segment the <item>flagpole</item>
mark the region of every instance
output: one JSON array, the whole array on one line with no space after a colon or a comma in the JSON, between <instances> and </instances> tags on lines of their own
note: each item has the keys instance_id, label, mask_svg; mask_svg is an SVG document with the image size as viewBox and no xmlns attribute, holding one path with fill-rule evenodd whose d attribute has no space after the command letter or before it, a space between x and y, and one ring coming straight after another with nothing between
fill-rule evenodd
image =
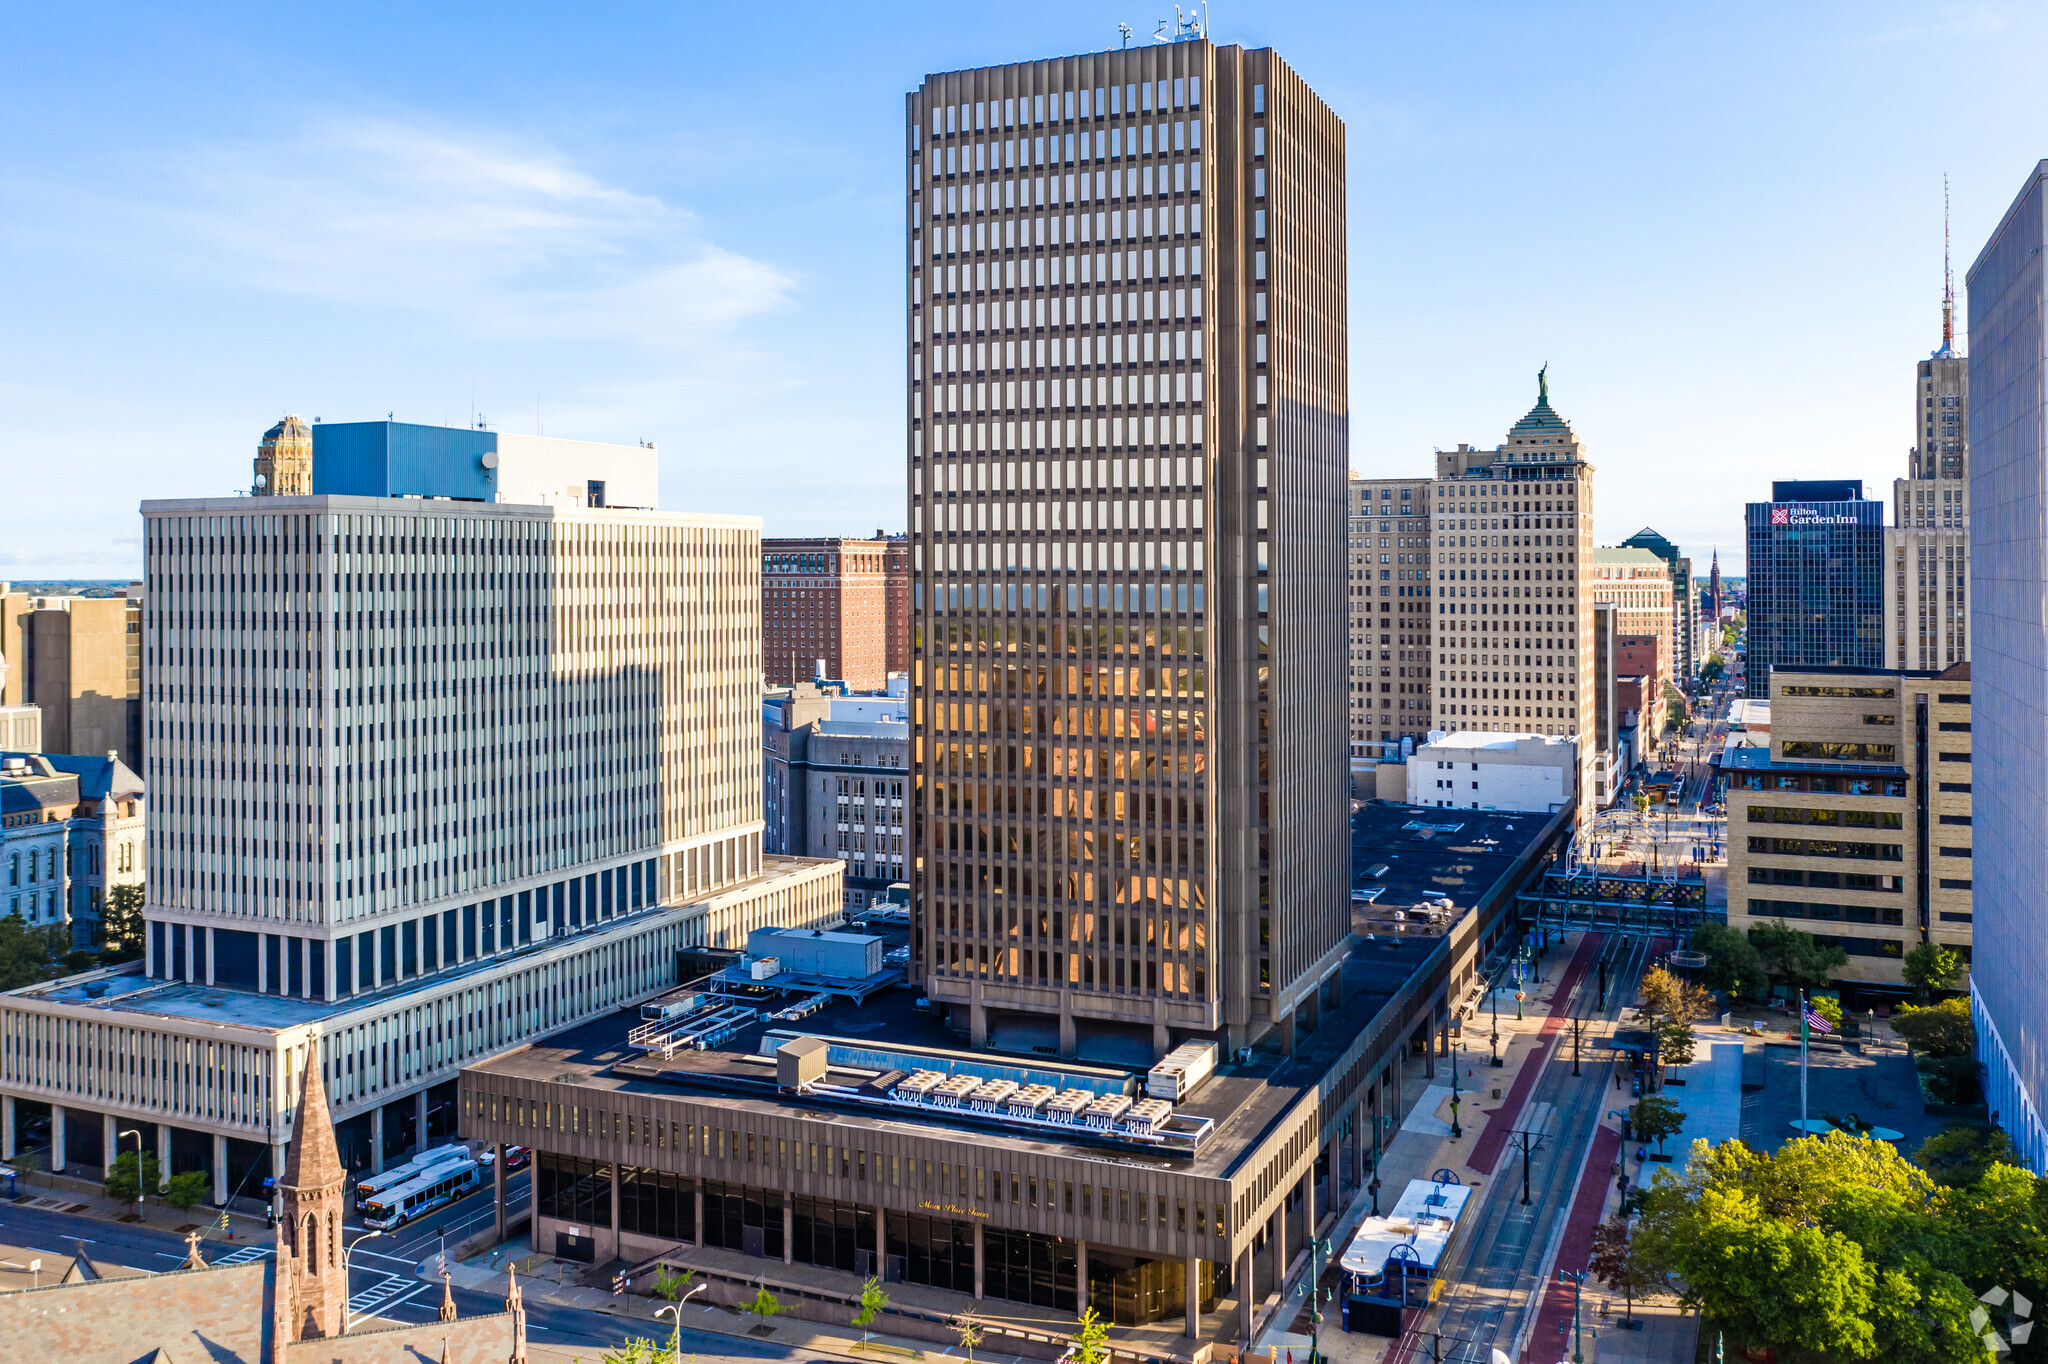
<instances>
[{"instance_id":1,"label":"flagpole","mask_svg":"<svg viewBox=\"0 0 2048 1364\"><path fill-rule=\"evenodd\" d=\"M1808 1018L1805 994L1802 988L1799 992L1798 1002L1800 1025L1800 1100L1801 1122L1800 1129L1803 1135L1806 1130L1805 1125L1807 1117L1807 1070Z\"/></svg>"}]
</instances>

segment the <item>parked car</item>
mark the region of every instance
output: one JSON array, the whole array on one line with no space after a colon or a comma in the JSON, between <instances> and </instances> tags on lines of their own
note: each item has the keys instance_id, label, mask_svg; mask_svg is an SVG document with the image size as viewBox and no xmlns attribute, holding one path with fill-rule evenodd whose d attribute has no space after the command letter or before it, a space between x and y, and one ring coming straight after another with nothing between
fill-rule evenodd
<instances>
[{"instance_id":1,"label":"parked car","mask_svg":"<svg viewBox=\"0 0 2048 1364\"><path fill-rule=\"evenodd\" d=\"M519 1169L530 1163L532 1153L528 1147L514 1145L506 1147L506 1167L508 1171ZM492 1148L486 1147L476 1154L475 1159L481 1168L489 1169L495 1164L495 1152Z\"/></svg>"}]
</instances>

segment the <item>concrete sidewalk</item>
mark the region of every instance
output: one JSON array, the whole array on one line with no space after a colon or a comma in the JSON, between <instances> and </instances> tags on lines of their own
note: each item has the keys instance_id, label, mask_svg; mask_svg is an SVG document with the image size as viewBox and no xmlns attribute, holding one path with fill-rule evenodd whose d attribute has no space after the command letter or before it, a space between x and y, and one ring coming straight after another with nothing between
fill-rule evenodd
<instances>
[{"instance_id":1,"label":"concrete sidewalk","mask_svg":"<svg viewBox=\"0 0 2048 1364\"><path fill-rule=\"evenodd\" d=\"M17 1165L19 1172L13 1203L108 1222L129 1224L180 1235L198 1229L204 1243L244 1245L254 1242L269 1243L274 1237L267 1216L227 1208L227 1227L222 1228L222 1210L203 1202L186 1211L167 1204L153 1191L146 1196L139 1214L134 1203L118 1202L105 1195L103 1184L37 1169L24 1169Z\"/></svg>"}]
</instances>

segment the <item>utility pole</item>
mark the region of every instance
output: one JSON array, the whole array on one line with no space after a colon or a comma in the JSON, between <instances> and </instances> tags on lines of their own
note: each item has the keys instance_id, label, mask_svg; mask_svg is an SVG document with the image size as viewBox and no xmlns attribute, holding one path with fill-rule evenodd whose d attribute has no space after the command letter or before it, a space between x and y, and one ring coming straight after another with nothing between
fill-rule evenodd
<instances>
[{"instance_id":1,"label":"utility pole","mask_svg":"<svg viewBox=\"0 0 2048 1364\"><path fill-rule=\"evenodd\" d=\"M1523 1151L1523 1190L1521 1203L1524 1207L1530 1204L1530 1153L1532 1133L1525 1130L1521 1135Z\"/></svg>"},{"instance_id":2,"label":"utility pole","mask_svg":"<svg viewBox=\"0 0 2048 1364\"><path fill-rule=\"evenodd\" d=\"M1580 1066L1581 1048L1580 1042L1583 1018L1576 1016L1573 1020L1574 1059L1573 1077L1578 1078L1581 1074Z\"/></svg>"}]
</instances>

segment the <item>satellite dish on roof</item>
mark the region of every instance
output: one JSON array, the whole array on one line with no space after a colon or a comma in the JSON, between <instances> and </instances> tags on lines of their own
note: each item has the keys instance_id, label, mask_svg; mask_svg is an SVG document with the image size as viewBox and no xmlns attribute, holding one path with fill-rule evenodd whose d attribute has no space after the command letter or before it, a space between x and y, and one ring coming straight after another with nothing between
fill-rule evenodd
<instances>
[{"instance_id":1,"label":"satellite dish on roof","mask_svg":"<svg viewBox=\"0 0 2048 1364\"><path fill-rule=\"evenodd\" d=\"M498 467L499 457L496 451L491 450L481 453L480 460L482 467L488 470Z\"/></svg>"},{"instance_id":2,"label":"satellite dish on roof","mask_svg":"<svg viewBox=\"0 0 2048 1364\"><path fill-rule=\"evenodd\" d=\"M268 481L266 475L259 473L255 477L254 481L256 488L260 489L266 487Z\"/></svg>"}]
</instances>

